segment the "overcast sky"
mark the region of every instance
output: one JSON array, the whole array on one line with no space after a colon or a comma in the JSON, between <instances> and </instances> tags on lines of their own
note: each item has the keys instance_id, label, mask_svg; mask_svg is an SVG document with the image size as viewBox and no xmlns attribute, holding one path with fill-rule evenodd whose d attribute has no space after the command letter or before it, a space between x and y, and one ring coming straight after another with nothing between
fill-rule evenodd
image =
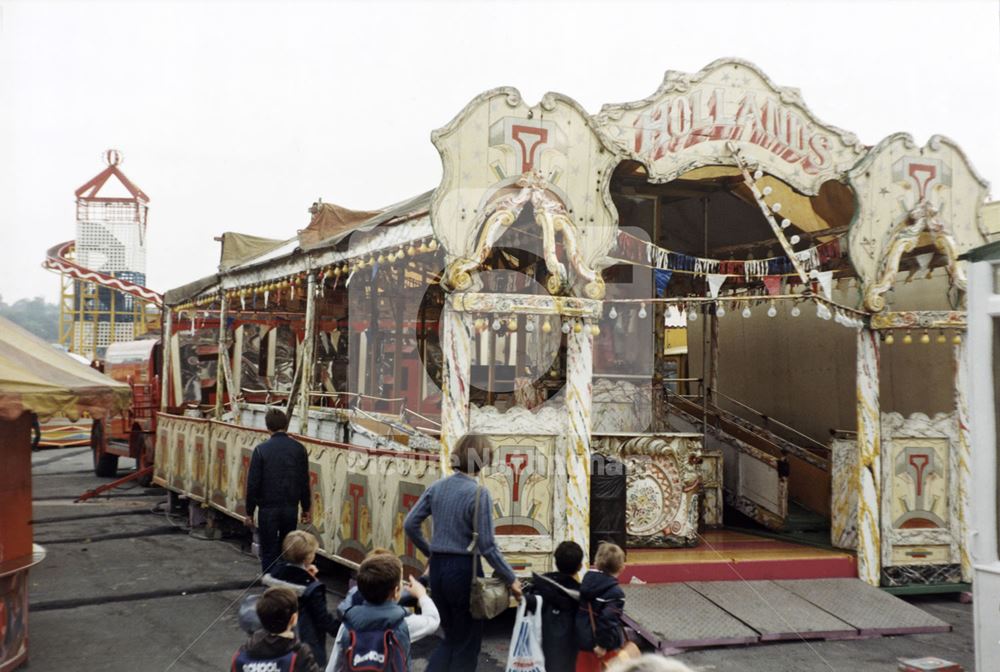
<instances>
[{"instance_id":1,"label":"overcast sky","mask_svg":"<svg viewBox=\"0 0 1000 672\"><path fill-rule=\"evenodd\" d=\"M58 278L39 267L48 246L74 237L74 191L102 169L101 151L114 146L124 153L123 171L150 196L148 284L159 292L213 272L219 256L215 236L228 230L285 238L308 223L307 207L318 197L355 209L375 209L437 186L441 163L428 137L481 91L501 85L516 86L532 104L550 89L573 97L593 114L603 103L635 100L653 93L667 69L694 72L718 57L734 56L753 61L779 85L799 87L806 103L821 120L854 132L869 145L896 131L909 131L921 145L935 132L957 140L983 177L1000 185L1000 2L972 2L845 2L435 3L95 3L0 2L0 293L7 302L32 295L57 300Z\"/></svg>"}]
</instances>

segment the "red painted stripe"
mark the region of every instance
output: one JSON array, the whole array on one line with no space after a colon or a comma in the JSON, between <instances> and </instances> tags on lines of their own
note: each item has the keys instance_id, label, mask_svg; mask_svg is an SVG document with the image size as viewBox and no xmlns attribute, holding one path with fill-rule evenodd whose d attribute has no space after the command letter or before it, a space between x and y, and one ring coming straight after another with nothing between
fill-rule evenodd
<instances>
[{"instance_id":1,"label":"red painted stripe","mask_svg":"<svg viewBox=\"0 0 1000 672\"><path fill-rule=\"evenodd\" d=\"M854 578L858 577L855 557L851 556L817 559L773 560L752 560L733 563L725 562L715 562L684 564L628 564L619 578L621 583L627 583L634 577L648 583L663 583L697 581L760 580L827 578Z\"/></svg>"}]
</instances>

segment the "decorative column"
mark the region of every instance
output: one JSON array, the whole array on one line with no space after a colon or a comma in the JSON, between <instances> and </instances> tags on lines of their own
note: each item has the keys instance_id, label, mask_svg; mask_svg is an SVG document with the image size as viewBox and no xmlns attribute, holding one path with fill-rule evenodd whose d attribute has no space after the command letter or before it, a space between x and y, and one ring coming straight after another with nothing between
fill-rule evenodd
<instances>
[{"instance_id":1,"label":"decorative column","mask_svg":"<svg viewBox=\"0 0 1000 672\"><path fill-rule=\"evenodd\" d=\"M226 327L226 316L228 299L223 291L220 301L219 322L218 329L216 383L215 420L221 420L224 406L223 400L226 390L226 370L224 362L224 358L228 356L227 348Z\"/></svg>"},{"instance_id":2,"label":"decorative column","mask_svg":"<svg viewBox=\"0 0 1000 672\"><path fill-rule=\"evenodd\" d=\"M316 292L316 274L310 272L307 279L307 288L305 322L305 328L302 359L300 365L302 369L300 384L299 405L299 434L305 434L308 428L310 400L310 394L312 390L316 320L315 298Z\"/></svg>"},{"instance_id":3,"label":"decorative column","mask_svg":"<svg viewBox=\"0 0 1000 672\"><path fill-rule=\"evenodd\" d=\"M442 314L441 347L443 368L440 449L440 464L442 476L451 474L451 451L457 441L469 431L469 381L471 370L472 326L471 315L458 309L454 301L459 295L452 294L445 302Z\"/></svg>"},{"instance_id":4,"label":"decorative column","mask_svg":"<svg viewBox=\"0 0 1000 672\"><path fill-rule=\"evenodd\" d=\"M957 501L951 515L957 516L959 532L958 541L963 582L971 582L973 573L969 545L970 488L971 478L970 468L971 458L970 448L971 444L969 410L969 382L966 337L953 347L955 370L955 402L957 429L955 434L957 442L952 462L954 470L954 476L957 480Z\"/></svg>"},{"instance_id":5,"label":"decorative column","mask_svg":"<svg viewBox=\"0 0 1000 672\"><path fill-rule=\"evenodd\" d=\"M593 342L590 328L585 326L582 330L571 329L567 337L567 374L566 407L569 431L565 441L566 491L566 539L576 541L583 549L585 558L589 558L590 514L590 459L593 357Z\"/></svg>"},{"instance_id":6,"label":"decorative column","mask_svg":"<svg viewBox=\"0 0 1000 672\"><path fill-rule=\"evenodd\" d=\"M165 413L169 409L171 397L171 392L169 382L172 363L172 348L171 344L172 336L172 310L168 305L163 305L164 316L163 321L162 352L161 387L160 411Z\"/></svg>"},{"instance_id":7,"label":"decorative column","mask_svg":"<svg viewBox=\"0 0 1000 672\"><path fill-rule=\"evenodd\" d=\"M879 516L880 482L880 448L879 363L879 334L868 328L858 329L856 386L857 400L857 477L855 483L857 494L857 546L856 553L859 578L871 585L878 586L880 582L880 520Z\"/></svg>"}]
</instances>

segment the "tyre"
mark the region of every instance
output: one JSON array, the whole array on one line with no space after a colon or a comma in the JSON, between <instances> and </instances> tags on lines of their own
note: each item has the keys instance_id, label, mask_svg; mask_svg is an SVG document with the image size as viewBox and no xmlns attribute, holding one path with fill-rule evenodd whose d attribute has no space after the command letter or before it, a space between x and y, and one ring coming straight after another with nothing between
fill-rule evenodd
<instances>
[{"instance_id":1,"label":"tyre","mask_svg":"<svg viewBox=\"0 0 1000 672\"><path fill-rule=\"evenodd\" d=\"M91 443L94 471L95 475L99 477L115 477L117 474L118 462L118 456L104 452L104 439L103 422L96 420L93 423L91 437Z\"/></svg>"}]
</instances>

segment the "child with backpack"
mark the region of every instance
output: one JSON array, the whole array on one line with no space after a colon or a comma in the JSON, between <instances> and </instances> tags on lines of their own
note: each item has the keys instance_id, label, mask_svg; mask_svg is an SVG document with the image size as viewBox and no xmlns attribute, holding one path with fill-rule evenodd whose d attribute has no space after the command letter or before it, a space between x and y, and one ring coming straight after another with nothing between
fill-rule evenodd
<instances>
[{"instance_id":1,"label":"child with backpack","mask_svg":"<svg viewBox=\"0 0 1000 672\"><path fill-rule=\"evenodd\" d=\"M282 562L262 578L262 583L267 586L288 588L297 594L299 614L298 629L301 641L309 645L318 664L322 669L327 665L326 644L326 635L336 635L340 626L340 620L328 610L325 585L316 578L315 556L319 545L314 535L302 530L294 530L286 536L282 545Z\"/></svg>"},{"instance_id":2,"label":"child with backpack","mask_svg":"<svg viewBox=\"0 0 1000 672\"><path fill-rule=\"evenodd\" d=\"M579 651L576 666L576 672L599 672L611 662L636 658L641 654L638 647L626 638L622 621L625 596L617 580L625 565L624 551L616 544L605 542L600 544L596 553L594 567L585 574L580 589L580 605L576 615L575 629Z\"/></svg>"},{"instance_id":3,"label":"child with backpack","mask_svg":"<svg viewBox=\"0 0 1000 672\"><path fill-rule=\"evenodd\" d=\"M571 672L575 669L578 650L575 632L575 617L579 607L580 584L576 577L583 565L583 550L576 542L564 541L557 546L554 556L557 571L533 576L532 584L526 592L530 601L533 595L542 598L542 650L544 655L546 672Z\"/></svg>"},{"instance_id":4,"label":"child with backpack","mask_svg":"<svg viewBox=\"0 0 1000 672\"><path fill-rule=\"evenodd\" d=\"M337 672L407 672L410 668L410 633L407 622L407 611L398 604L402 583L402 564L396 556L390 553L369 554L360 566L357 575L357 591L361 599L351 598L350 605L343 613L343 623L336 637L327 670Z\"/></svg>"},{"instance_id":5,"label":"child with backpack","mask_svg":"<svg viewBox=\"0 0 1000 672\"><path fill-rule=\"evenodd\" d=\"M309 647L299 641L294 632L298 617L298 597L289 589L276 587L267 589L256 602L256 613L263 627L254 633L232 658L231 672L248 672L265 669L281 672L321 672Z\"/></svg>"}]
</instances>

